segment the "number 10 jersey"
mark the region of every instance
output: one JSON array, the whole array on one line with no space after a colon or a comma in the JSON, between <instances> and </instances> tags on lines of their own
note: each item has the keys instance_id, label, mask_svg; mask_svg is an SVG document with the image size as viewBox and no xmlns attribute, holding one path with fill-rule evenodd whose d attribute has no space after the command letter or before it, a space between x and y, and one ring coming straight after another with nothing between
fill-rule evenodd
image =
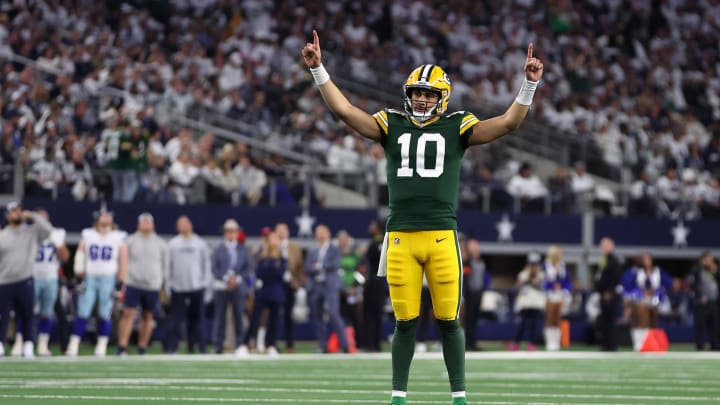
<instances>
[{"instance_id":1,"label":"number 10 jersey","mask_svg":"<svg viewBox=\"0 0 720 405\"><path fill-rule=\"evenodd\" d=\"M390 109L385 109L373 115L381 130L381 143L385 150L390 213L387 223L387 231L414 230L457 230L456 209L460 178L461 160L467 147L472 128L479 120L471 113L461 111L428 120L423 126L404 113Z\"/></svg>"}]
</instances>

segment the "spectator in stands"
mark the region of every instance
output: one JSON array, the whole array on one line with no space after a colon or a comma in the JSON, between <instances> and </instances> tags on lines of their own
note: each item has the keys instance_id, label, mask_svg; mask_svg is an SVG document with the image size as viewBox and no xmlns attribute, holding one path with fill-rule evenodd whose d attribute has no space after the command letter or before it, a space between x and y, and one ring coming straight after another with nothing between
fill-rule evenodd
<instances>
[{"instance_id":1,"label":"spectator in stands","mask_svg":"<svg viewBox=\"0 0 720 405\"><path fill-rule=\"evenodd\" d=\"M703 189L703 193L699 202L701 212L703 217L714 218L720 217L720 181L717 179L710 179L707 183L707 187Z\"/></svg>"},{"instance_id":2,"label":"spectator in stands","mask_svg":"<svg viewBox=\"0 0 720 405\"><path fill-rule=\"evenodd\" d=\"M548 185L552 208L552 213L569 213L573 195L570 177L566 168L562 166L558 166L555 172L548 181Z\"/></svg>"},{"instance_id":3,"label":"spectator in stands","mask_svg":"<svg viewBox=\"0 0 720 405\"><path fill-rule=\"evenodd\" d=\"M31 195L49 197L56 195L57 191L57 185L62 179L62 172L56 160L54 148L46 148L44 158L36 162L32 167L28 176L27 189L27 193Z\"/></svg>"},{"instance_id":4,"label":"spectator in stands","mask_svg":"<svg viewBox=\"0 0 720 405\"><path fill-rule=\"evenodd\" d=\"M255 295L255 301L249 329L243 344L240 348L247 354L247 347L251 337L256 335L262 314L266 310L268 311L267 324L267 332L265 342L267 348L266 353L273 358L278 355L276 344L279 319L279 312L285 301L285 290L283 278L288 269L288 261L282 254L281 241L277 233L270 231L264 238L262 247L257 259L257 275L260 286Z\"/></svg>"},{"instance_id":5,"label":"spectator in stands","mask_svg":"<svg viewBox=\"0 0 720 405\"><path fill-rule=\"evenodd\" d=\"M601 349L604 351L617 351L616 334L617 336L616 323L617 318L620 311L620 295L622 291L621 280L622 272L620 263L615 253L615 245L613 240L607 237L600 240L600 249L603 256L600 261L595 289L600 295L600 314L598 320L598 324L601 337Z\"/></svg>"},{"instance_id":6,"label":"spectator in stands","mask_svg":"<svg viewBox=\"0 0 720 405\"><path fill-rule=\"evenodd\" d=\"M579 161L574 164L574 168L571 177L571 189L575 199L577 208L583 207L586 204L591 204L594 196L595 186L594 179L586 171L585 162Z\"/></svg>"},{"instance_id":7,"label":"spectator in stands","mask_svg":"<svg viewBox=\"0 0 720 405\"><path fill-rule=\"evenodd\" d=\"M346 230L340 230L336 235L337 245L341 252L340 269L343 287L341 294L341 313L346 325L351 326L356 337L359 333L362 299L362 288L364 277L359 273L361 261L361 257L356 250L355 243L353 239Z\"/></svg>"},{"instance_id":8,"label":"spectator in stands","mask_svg":"<svg viewBox=\"0 0 720 405\"><path fill-rule=\"evenodd\" d=\"M145 201L149 203L155 202L160 203L175 201L175 199L168 189L169 177L166 165L166 157L161 154L151 154L148 159L149 166L147 171L143 174L140 180L141 189L145 197Z\"/></svg>"},{"instance_id":9,"label":"spectator in stands","mask_svg":"<svg viewBox=\"0 0 720 405\"><path fill-rule=\"evenodd\" d=\"M692 289L694 312L695 340L696 350L700 351L704 349L706 340L710 343L710 350L716 350L720 349L720 316L718 313L718 289L720 286L720 276L717 263L715 259L710 252L705 252L691 271L690 278Z\"/></svg>"},{"instance_id":10,"label":"spectator in stands","mask_svg":"<svg viewBox=\"0 0 720 405\"><path fill-rule=\"evenodd\" d=\"M558 351L560 348L561 336L560 326L563 314L570 303L572 290L572 286L571 277L563 259L563 252L561 248L555 245L551 245L548 249L545 261L543 263L543 269L545 281L544 286L547 294L546 313L546 324L545 333L546 349L549 351Z\"/></svg>"},{"instance_id":11,"label":"spectator in stands","mask_svg":"<svg viewBox=\"0 0 720 405\"><path fill-rule=\"evenodd\" d=\"M483 164L478 166L475 172L475 176L471 180L467 182L471 189L474 199L474 207L482 207L483 199L489 198L489 207L491 211L505 211L509 210L512 204L512 197L509 195L504 186L494 175L489 165Z\"/></svg>"},{"instance_id":12,"label":"spectator in stands","mask_svg":"<svg viewBox=\"0 0 720 405\"><path fill-rule=\"evenodd\" d=\"M520 324L515 336L514 342L509 345L508 349L512 351L518 350L523 337L527 332L528 340L528 351L534 351L539 343L539 329L546 304L546 295L544 290L545 274L542 270L542 265L540 253L533 252L528 255L525 268L519 273L516 285L518 291L515 303L515 312L519 313L520 319Z\"/></svg>"},{"instance_id":13,"label":"spectator in stands","mask_svg":"<svg viewBox=\"0 0 720 405\"><path fill-rule=\"evenodd\" d=\"M243 338L243 322L245 310L245 303L251 292L251 283L254 276L254 267L250 253L244 244L238 243L239 225L234 219L227 219L223 226L223 240L214 250L212 254L213 295L214 305L213 341L215 353L223 353L226 334L227 308L231 308L234 330L235 353L239 356L247 356L247 348L242 346Z\"/></svg>"},{"instance_id":14,"label":"spectator in stands","mask_svg":"<svg viewBox=\"0 0 720 405\"><path fill-rule=\"evenodd\" d=\"M126 355L130 338L137 313L137 307L141 308L140 326L138 333L138 354L144 355L151 339L154 321L153 315L159 301L159 292L163 285L168 272L168 250L167 243L155 233L154 218L150 213L142 213L138 218L138 224L137 231L126 240L128 252L128 271L124 296L124 306L122 316L119 323L118 340L118 355Z\"/></svg>"},{"instance_id":15,"label":"spectator in stands","mask_svg":"<svg viewBox=\"0 0 720 405\"><path fill-rule=\"evenodd\" d=\"M318 351L327 353L327 333L324 320L324 308L327 307L328 315L332 326L339 339L340 349L345 352L349 351L348 340L345 331L345 325L340 314L340 292L342 288L342 279L339 273L341 254L340 250L331 243L331 230L325 225L321 224L316 226L315 235L317 246L309 250L305 262L305 270L308 280L307 288L312 321L315 332L315 336L318 341Z\"/></svg>"},{"instance_id":16,"label":"spectator in stands","mask_svg":"<svg viewBox=\"0 0 720 405\"><path fill-rule=\"evenodd\" d=\"M63 186L59 194L70 194L74 200L81 201L96 194L96 191L93 186L93 178L90 166L85 156L83 146L77 145L72 148L70 160L62 164L61 169L63 177Z\"/></svg>"},{"instance_id":17,"label":"spectator in stands","mask_svg":"<svg viewBox=\"0 0 720 405\"><path fill-rule=\"evenodd\" d=\"M204 294L210 287L212 276L210 252L206 242L193 233L193 224L187 216L180 216L177 221L177 229L178 235L172 238L168 244L169 269L167 287L171 299L167 335L167 350L171 353L176 353L178 349L178 342L183 334L181 328L183 324L187 326L187 333L188 351L192 353L197 345L200 352L204 354L206 342L204 328L205 313L204 308Z\"/></svg>"},{"instance_id":18,"label":"spectator in stands","mask_svg":"<svg viewBox=\"0 0 720 405\"><path fill-rule=\"evenodd\" d=\"M381 250L383 245L384 227L382 223L378 220L372 220L368 228L370 239L370 243L366 250L364 260L366 282L363 291L363 334L361 334L363 345L367 351L377 352L381 352L383 310L388 296L388 289L385 279L381 277L377 277L377 271L379 266Z\"/></svg>"},{"instance_id":19,"label":"spectator in stands","mask_svg":"<svg viewBox=\"0 0 720 405\"><path fill-rule=\"evenodd\" d=\"M267 178L266 173L254 166L252 164L249 157L245 156L240 158L238 163L233 170L240 180L240 193L246 203L252 206L257 205L262 196L263 189L267 183Z\"/></svg>"},{"instance_id":20,"label":"spectator in stands","mask_svg":"<svg viewBox=\"0 0 720 405\"><path fill-rule=\"evenodd\" d=\"M538 212L542 211L544 200L548 193L547 189L540 179L532 171L532 166L526 162L521 165L517 174L510 179L507 188L508 191L520 204L522 212Z\"/></svg>"},{"instance_id":21,"label":"spectator in stands","mask_svg":"<svg viewBox=\"0 0 720 405\"><path fill-rule=\"evenodd\" d=\"M636 181L631 185L630 192L630 196L629 213L634 216L649 216L653 217L656 215L657 189L652 183L646 170L642 170Z\"/></svg>"},{"instance_id":22,"label":"spectator in stands","mask_svg":"<svg viewBox=\"0 0 720 405\"><path fill-rule=\"evenodd\" d=\"M177 160L171 165L168 172L171 184L173 185L172 192L175 196L175 200L180 204L184 204L190 196L193 183L199 174L199 168L192 164L190 152L184 151L179 153Z\"/></svg>"},{"instance_id":23,"label":"spectator in stands","mask_svg":"<svg viewBox=\"0 0 720 405\"><path fill-rule=\"evenodd\" d=\"M476 351L481 350L477 344L476 335L477 323L480 317L483 293L490 288L491 282L491 275L481 255L480 243L475 238L470 238L465 245L463 257L464 278L463 283L464 290L463 293L465 313L464 323L466 351Z\"/></svg>"},{"instance_id":24,"label":"spectator in stands","mask_svg":"<svg viewBox=\"0 0 720 405\"><path fill-rule=\"evenodd\" d=\"M657 187L660 205L660 213L664 216L676 217L680 214L682 191L682 183L678 176L678 171L676 167L672 165L667 167L664 175L657 180Z\"/></svg>"}]
</instances>

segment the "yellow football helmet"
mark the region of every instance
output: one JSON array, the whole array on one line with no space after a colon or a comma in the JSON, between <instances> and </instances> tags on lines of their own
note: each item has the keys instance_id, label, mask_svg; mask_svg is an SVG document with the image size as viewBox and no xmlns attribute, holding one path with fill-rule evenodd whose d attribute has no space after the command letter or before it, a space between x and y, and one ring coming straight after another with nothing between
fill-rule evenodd
<instances>
[{"instance_id":1,"label":"yellow football helmet","mask_svg":"<svg viewBox=\"0 0 720 405\"><path fill-rule=\"evenodd\" d=\"M452 86L451 82L447 74L440 66L429 64L424 64L412 71L403 87L405 100L404 105L405 111L419 121L424 121L434 116L440 116L446 113L450 97ZM439 97L438 104L422 113L413 110L411 98L411 91L417 88L424 89L436 92Z\"/></svg>"}]
</instances>

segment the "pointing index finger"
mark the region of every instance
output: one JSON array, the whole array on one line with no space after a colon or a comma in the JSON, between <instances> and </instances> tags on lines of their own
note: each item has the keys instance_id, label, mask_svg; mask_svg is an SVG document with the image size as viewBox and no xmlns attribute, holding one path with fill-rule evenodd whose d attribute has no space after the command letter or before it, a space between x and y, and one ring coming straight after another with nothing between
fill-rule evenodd
<instances>
[{"instance_id":1,"label":"pointing index finger","mask_svg":"<svg viewBox=\"0 0 720 405\"><path fill-rule=\"evenodd\" d=\"M533 58L533 43L531 42L528 47L527 54L527 59L529 60Z\"/></svg>"},{"instance_id":2,"label":"pointing index finger","mask_svg":"<svg viewBox=\"0 0 720 405\"><path fill-rule=\"evenodd\" d=\"M315 46L319 48L319 37L316 30L313 30L313 42L314 46Z\"/></svg>"}]
</instances>

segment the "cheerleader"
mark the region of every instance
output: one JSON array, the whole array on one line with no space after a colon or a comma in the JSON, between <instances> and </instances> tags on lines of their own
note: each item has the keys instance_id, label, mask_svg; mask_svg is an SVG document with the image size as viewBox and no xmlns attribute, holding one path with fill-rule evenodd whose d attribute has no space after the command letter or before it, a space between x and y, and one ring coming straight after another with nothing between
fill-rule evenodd
<instances>
[{"instance_id":1,"label":"cheerleader","mask_svg":"<svg viewBox=\"0 0 720 405\"><path fill-rule=\"evenodd\" d=\"M649 329L658 328L658 309L667 299L666 291L670 291L672 284L672 279L666 272L653 265L652 257L648 254L643 254L638 258L636 268L625 275L625 288L630 299L632 311L632 326L631 335L634 350L639 352Z\"/></svg>"},{"instance_id":2,"label":"cheerleader","mask_svg":"<svg viewBox=\"0 0 720 405\"><path fill-rule=\"evenodd\" d=\"M546 350L551 351L558 351L560 348L561 336L560 324L562 319L563 308L567 308L572 298L571 294L572 288L570 275L563 260L563 252L561 248L555 245L549 247L543 267L545 282L544 284L547 297L546 304L546 320L544 333L546 344Z\"/></svg>"}]
</instances>

